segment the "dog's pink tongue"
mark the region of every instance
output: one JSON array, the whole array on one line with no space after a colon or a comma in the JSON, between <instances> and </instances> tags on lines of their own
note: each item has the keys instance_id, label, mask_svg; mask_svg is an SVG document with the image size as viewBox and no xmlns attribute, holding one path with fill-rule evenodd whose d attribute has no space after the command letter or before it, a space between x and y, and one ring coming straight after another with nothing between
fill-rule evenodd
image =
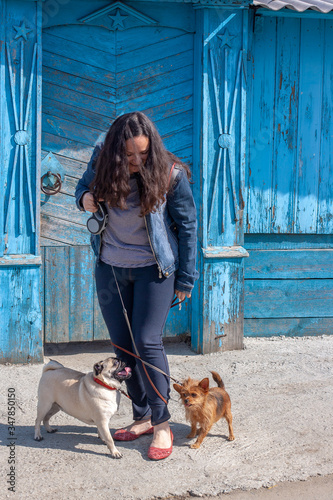
<instances>
[{"instance_id":1,"label":"dog's pink tongue","mask_svg":"<svg viewBox=\"0 0 333 500\"><path fill-rule=\"evenodd\" d=\"M126 376L130 374L131 372L131 368L129 367L125 367L125 368L120 371L122 372L119 372L119 374L126 375Z\"/></svg>"}]
</instances>

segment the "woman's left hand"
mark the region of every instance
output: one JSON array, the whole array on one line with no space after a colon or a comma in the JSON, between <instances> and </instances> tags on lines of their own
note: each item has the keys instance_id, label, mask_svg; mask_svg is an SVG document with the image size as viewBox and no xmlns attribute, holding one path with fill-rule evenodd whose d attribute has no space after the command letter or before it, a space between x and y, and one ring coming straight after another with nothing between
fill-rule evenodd
<instances>
[{"instance_id":1,"label":"woman's left hand","mask_svg":"<svg viewBox=\"0 0 333 500\"><path fill-rule=\"evenodd\" d=\"M189 298L191 297L191 293L190 292L186 292L175 290L175 293L177 297L179 300L180 301L186 300L185 299L186 297Z\"/></svg>"}]
</instances>

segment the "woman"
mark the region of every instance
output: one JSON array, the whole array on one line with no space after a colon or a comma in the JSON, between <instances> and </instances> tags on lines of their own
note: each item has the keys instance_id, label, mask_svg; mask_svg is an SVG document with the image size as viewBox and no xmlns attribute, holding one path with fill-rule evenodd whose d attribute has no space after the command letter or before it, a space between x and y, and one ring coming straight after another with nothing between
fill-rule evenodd
<instances>
[{"instance_id":1,"label":"woman","mask_svg":"<svg viewBox=\"0 0 333 500\"><path fill-rule=\"evenodd\" d=\"M92 235L91 242L97 257L95 273L97 293L102 313L113 343L133 353L131 337L123 312L118 286L129 318L136 346L142 359L168 374L169 368L162 341L162 331L175 293L180 301L191 297L191 292L198 275L196 268L196 210L188 179L189 168L164 148L161 138L152 122L143 113L135 112L119 116L109 129L103 145L96 147L87 168L76 189L77 204L80 209L92 212L97 211L96 200L106 202L108 212L108 223L102 235ZM126 428L116 431L113 439L125 441L133 440L144 434L153 434L153 440L148 453L149 458L157 460L165 458L171 454L173 438L168 421L170 417L167 405L170 391L170 380L165 375L142 363L120 349L115 348L116 355L132 367L132 377L126 382L129 395L132 400L134 422Z\"/></svg>"}]
</instances>

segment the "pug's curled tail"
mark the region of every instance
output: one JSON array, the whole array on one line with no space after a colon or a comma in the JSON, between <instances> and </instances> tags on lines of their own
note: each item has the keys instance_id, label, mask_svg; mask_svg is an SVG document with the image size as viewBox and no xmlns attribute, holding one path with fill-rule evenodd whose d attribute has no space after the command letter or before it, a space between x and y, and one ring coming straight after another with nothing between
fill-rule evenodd
<instances>
[{"instance_id":1,"label":"pug's curled tail","mask_svg":"<svg viewBox=\"0 0 333 500\"><path fill-rule=\"evenodd\" d=\"M60 363L54 360L50 360L46 365L44 365L43 369L43 373L49 370L54 370L65 367Z\"/></svg>"},{"instance_id":2,"label":"pug's curled tail","mask_svg":"<svg viewBox=\"0 0 333 500\"><path fill-rule=\"evenodd\" d=\"M218 373L211 370L212 376L214 380L220 388L224 389L225 387L222 379Z\"/></svg>"}]
</instances>

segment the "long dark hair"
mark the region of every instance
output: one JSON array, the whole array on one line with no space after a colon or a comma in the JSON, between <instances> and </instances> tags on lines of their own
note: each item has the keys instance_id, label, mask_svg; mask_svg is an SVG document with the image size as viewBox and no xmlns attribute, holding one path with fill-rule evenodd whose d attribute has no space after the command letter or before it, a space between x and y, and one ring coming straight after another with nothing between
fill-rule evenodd
<instances>
[{"instance_id":1,"label":"long dark hair","mask_svg":"<svg viewBox=\"0 0 333 500\"><path fill-rule=\"evenodd\" d=\"M108 131L96 164L96 173L90 187L96 199L103 199L112 207L126 208L126 199L130 193L129 180L130 176L128 160L126 154L126 140L142 135L149 139L149 150L145 164L140 166L139 176L141 215L152 212L164 201L168 186L170 168L173 163L181 164L190 179L190 171L187 165L183 163L174 155L165 149L161 138L156 128L150 119L144 114L138 111L122 115L115 120Z\"/></svg>"}]
</instances>

